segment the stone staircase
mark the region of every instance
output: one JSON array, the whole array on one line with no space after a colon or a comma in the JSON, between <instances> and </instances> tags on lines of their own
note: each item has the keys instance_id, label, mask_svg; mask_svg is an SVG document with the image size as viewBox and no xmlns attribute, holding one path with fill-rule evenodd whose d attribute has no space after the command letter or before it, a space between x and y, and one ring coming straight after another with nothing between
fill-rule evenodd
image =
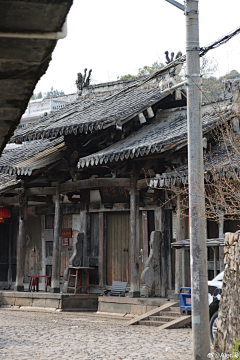
<instances>
[{"instance_id":1,"label":"stone staircase","mask_svg":"<svg viewBox=\"0 0 240 360\"><path fill-rule=\"evenodd\" d=\"M181 315L179 305L179 301L175 302L170 302L166 303L147 312L134 318L127 322L125 326L138 325L153 326L158 327L159 330L177 328L182 327L187 324L191 322L191 315L187 315L185 316Z\"/></svg>"},{"instance_id":2,"label":"stone staircase","mask_svg":"<svg viewBox=\"0 0 240 360\"><path fill-rule=\"evenodd\" d=\"M145 319L138 322L139 325L153 326L158 327L164 325L169 322L180 319L182 316L180 312L180 308L176 306L174 307L170 307L170 308L166 310L160 311L157 315L149 316Z\"/></svg>"}]
</instances>

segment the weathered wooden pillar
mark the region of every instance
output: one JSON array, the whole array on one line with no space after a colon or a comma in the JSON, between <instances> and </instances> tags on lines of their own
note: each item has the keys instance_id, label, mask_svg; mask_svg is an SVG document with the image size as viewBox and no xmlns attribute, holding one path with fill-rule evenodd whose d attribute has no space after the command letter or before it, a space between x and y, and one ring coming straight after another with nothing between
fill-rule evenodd
<instances>
[{"instance_id":1,"label":"weathered wooden pillar","mask_svg":"<svg viewBox=\"0 0 240 360\"><path fill-rule=\"evenodd\" d=\"M146 261L148 257L148 217L146 209L145 211L142 211L142 225L143 243L143 261L144 267L146 262Z\"/></svg>"},{"instance_id":2,"label":"weathered wooden pillar","mask_svg":"<svg viewBox=\"0 0 240 360\"><path fill-rule=\"evenodd\" d=\"M167 261L166 256L165 235L165 211L163 208L159 208L155 210L155 231L160 231L161 233L160 255L160 279L161 293L161 297L166 297L167 283Z\"/></svg>"},{"instance_id":3,"label":"weathered wooden pillar","mask_svg":"<svg viewBox=\"0 0 240 360\"><path fill-rule=\"evenodd\" d=\"M184 240L185 238L185 219L181 219L181 196L179 193L177 196L177 205L176 226L176 241ZM175 293L178 297L181 285L182 262L181 259L181 249L176 249L175 252Z\"/></svg>"},{"instance_id":4,"label":"weathered wooden pillar","mask_svg":"<svg viewBox=\"0 0 240 360\"><path fill-rule=\"evenodd\" d=\"M60 199L59 184L57 184L56 187L55 211L54 224L54 231L53 252L53 257L52 272L52 276L50 292L53 293L59 293L60 291L60 271L61 249L61 218Z\"/></svg>"},{"instance_id":5,"label":"weathered wooden pillar","mask_svg":"<svg viewBox=\"0 0 240 360\"><path fill-rule=\"evenodd\" d=\"M137 190L137 179L134 177L131 178L130 201L130 250L131 280L129 297L140 297L140 289L139 266L139 193Z\"/></svg>"},{"instance_id":6,"label":"weathered wooden pillar","mask_svg":"<svg viewBox=\"0 0 240 360\"><path fill-rule=\"evenodd\" d=\"M14 287L15 292L16 291L24 291L24 287L23 282L24 278L25 258L26 233L27 208L27 201L23 200L22 206L20 206L19 225L19 229L17 243L17 262L16 279L16 283Z\"/></svg>"},{"instance_id":7,"label":"weathered wooden pillar","mask_svg":"<svg viewBox=\"0 0 240 360\"><path fill-rule=\"evenodd\" d=\"M219 246L219 263L220 271L221 273L224 269L224 246ZM219 238L225 239L224 238L224 216L225 215L221 214L219 216Z\"/></svg>"},{"instance_id":8,"label":"weathered wooden pillar","mask_svg":"<svg viewBox=\"0 0 240 360\"><path fill-rule=\"evenodd\" d=\"M80 212L80 219L79 217L80 225L80 235L78 235L82 238L83 248L83 262L82 266L88 266L89 264L89 257L90 237L90 220L89 209L90 195L90 191L88 190L83 191L81 193L81 202L82 206Z\"/></svg>"},{"instance_id":9,"label":"weathered wooden pillar","mask_svg":"<svg viewBox=\"0 0 240 360\"><path fill-rule=\"evenodd\" d=\"M8 283L9 285L12 281L12 251L13 235L13 226L10 226L9 231L9 245L8 260L9 258L8 263Z\"/></svg>"},{"instance_id":10,"label":"weathered wooden pillar","mask_svg":"<svg viewBox=\"0 0 240 360\"><path fill-rule=\"evenodd\" d=\"M98 264L99 282L99 286L103 286L106 285L106 237L105 233L106 225L106 214L100 211L99 216L99 257Z\"/></svg>"},{"instance_id":11,"label":"weathered wooden pillar","mask_svg":"<svg viewBox=\"0 0 240 360\"><path fill-rule=\"evenodd\" d=\"M172 209L169 209L165 210L165 237L166 249L167 269L167 284L168 290L172 290L172 260L171 251L172 231Z\"/></svg>"}]
</instances>

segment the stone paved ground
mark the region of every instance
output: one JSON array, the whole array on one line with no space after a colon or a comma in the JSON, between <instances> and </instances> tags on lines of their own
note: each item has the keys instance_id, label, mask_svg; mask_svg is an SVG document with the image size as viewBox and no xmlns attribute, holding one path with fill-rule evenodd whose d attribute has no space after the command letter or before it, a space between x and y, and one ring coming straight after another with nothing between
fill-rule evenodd
<instances>
[{"instance_id":1,"label":"stone paved ground","mask_svg":"<svg viewBox=\"0 0 240 360\"><path fill-rule=\"evenodd\" d=\"M0 309L0 359L17 360L31 360L38 359L42 360L59 359L106 360L163 360L175 360L179 359L190 360L192 353L191 329L164 330L160 331L156 328L143 326L136 326L124 327L125 321L99 317L87 314L71 313L50 313L28 312Z\"/></svg>"}]
</instances>

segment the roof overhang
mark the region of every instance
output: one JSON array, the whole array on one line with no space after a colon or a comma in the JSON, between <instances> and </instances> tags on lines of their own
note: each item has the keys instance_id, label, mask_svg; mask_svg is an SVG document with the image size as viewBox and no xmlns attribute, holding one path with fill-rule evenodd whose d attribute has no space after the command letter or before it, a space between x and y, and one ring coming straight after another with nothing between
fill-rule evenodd
<instances>
[{"instance_id":1,"label":"roof overhang","mask_svg":"<svg viewBox=\"0 0 240 360\"><path fill-rule=\"evenodd\" d=\"M0 0L0 47L1 49L0 62L0 154L20 121L21 117L25 110L36 84L40 78L47 70L51 57L52 52L56 45L57 39L62 37L67 33L63 27L67 15L72 4L73 0L53 0L49 1L43 0Z\"/></svg>"}]
</instances>

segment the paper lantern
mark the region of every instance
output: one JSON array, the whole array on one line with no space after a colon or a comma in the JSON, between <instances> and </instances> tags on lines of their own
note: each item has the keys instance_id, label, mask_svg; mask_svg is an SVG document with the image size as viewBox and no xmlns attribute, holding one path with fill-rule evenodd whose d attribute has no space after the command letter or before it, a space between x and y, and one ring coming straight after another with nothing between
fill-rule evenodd
<instances>
[{"instance_id":1,"label":"paper lantern","mask_svg":"<svg viewBox=\"0 0 240 360\"><path fill-rule=\"evenodd\" d=\"M0 223L4 223L5 221L4 219L9 217L11 214L10 210L6 208L2 207L0 207Z\"/></svg>"}]
</instances>

